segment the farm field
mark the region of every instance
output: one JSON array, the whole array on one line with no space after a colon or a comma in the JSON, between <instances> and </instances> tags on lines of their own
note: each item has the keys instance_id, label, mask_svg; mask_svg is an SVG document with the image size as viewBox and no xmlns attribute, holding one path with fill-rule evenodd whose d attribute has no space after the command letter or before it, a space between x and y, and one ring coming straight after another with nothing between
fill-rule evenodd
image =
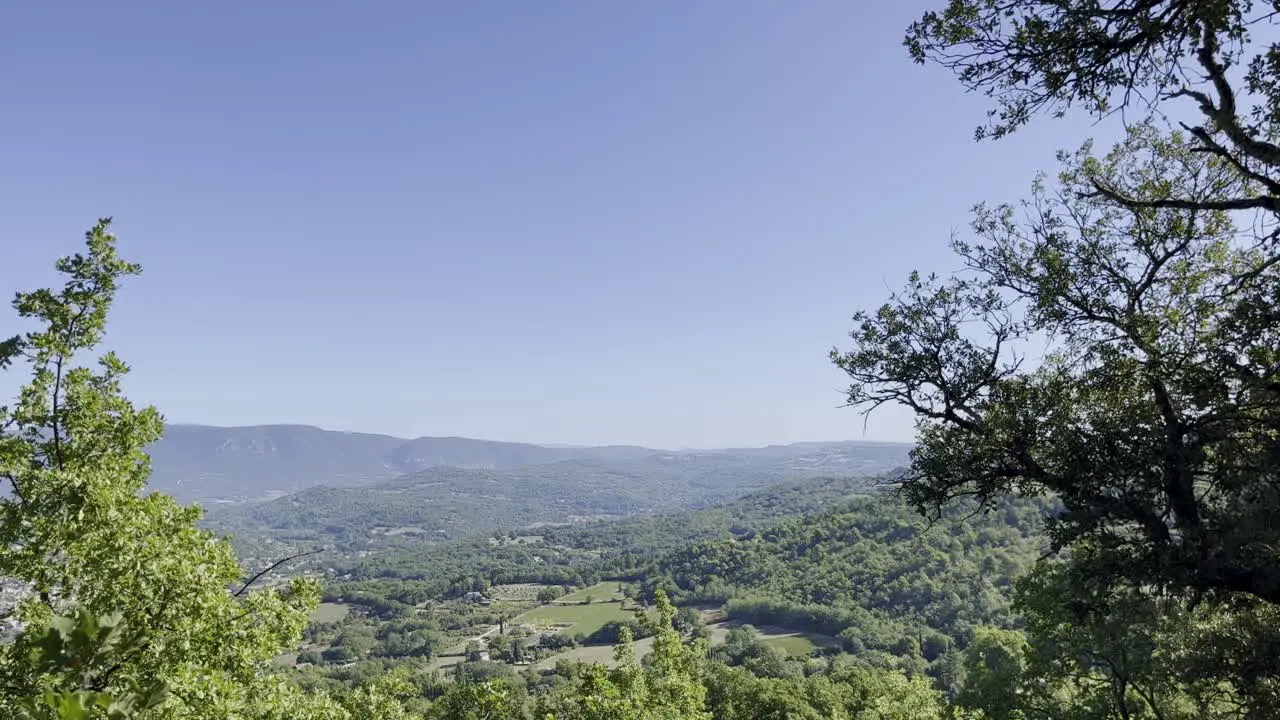
<instances>
[{"instance_id":1,"label":"farm field","mask_svg":"<svg viewBox=\"0 0 1280 720\"><path fill-rule=\"evenodd\" d=\"M620 584L616 581L606 581L584 588L575 591L559 598L554 602L566 604L586 602L589 598L593 603L599 603L611 601L621 601L623 596L619 588Z\"/></svg>"},{"instance_id":2,"label":"farm field","mask_svg":"<svg viewBox=\"0 0 1280 720\"><path fill-rule=\"evenodd\" d=\"M834 637L813 633L807 633L776 626L754 626L762 641L776 647L793 656L804 656L821 647L829 647L839 644ZM730 629L741 624L733 621L728 621L708 625L712 645L724 643Z\"/></svg>"},{"instance_id":3,"label":"farm field","mask_svg":"<svg viewBox=\"0 0 1280 720\"><path fill-rule=\"evenodd\" d=\"M595 602L585 605L545 605L530 611L516 618L514 623L528 623L548 625L565 625L561 632L589 635L602 627L607 623L616 620L622 621L634 618L633 612L622 610L621 602Z\"/></svg>"},{"instance_id":4,"label":"farm field","mask_svg":"<svg viewBox=\"0 0 1280 720\"><path fill-rule=\"evenodd\" d=\"M447 654L445 655L439 655L431 659L427 666L428 671L442 671L447 670L461 663L465 660L464 656L456 654Z\"/></svg>"},{"instance_id":5,"label":"farm field","mask_svg":"<svg viewBox=\"0 0 1280 720\"><path fill-rule=\"evenodd\" d=\"M811 654L818 646L817 642L802 634L762 637L763 641L767 644L777 648L790 656L801 657Z\"/></svg>"},{"instance_id":6,"label":"farm field","mask_svg":"<svg viewBox=\"0 0 1280 720\"><path fill-rule=\"evenodd\" d=\"M536 603L537 592L549 586L533 583L518 583L492 586L489 591L490 597L496 601Z\"/></svg>"},{"instance_id":7,"label":"farm field","mask_svg":"<svg viewBox=\"0 0 1280 720\"><path fill-rule=\"evenodd\" d=\"M825 635L799 632L775 626L763 626L756 628L762 640L793 656L806 656L819 647L827 647L836 643L835 638ZM614 645L587 645L560 653L535 663L534 668L540 670L554 667L558 661L564 660L594 664L614 665ZM723 644L730 630L738 623L722 622L708 626L711 645ZM645 638L634 642L637 658L644 658L652 649L652 638Z\"/></svg>"},{"instance_id":8,"label":"farm field","mask_svg":"<svg viewBox=\"0 0 1280 720\"><path fill-rule=\"evenodd\" d=\"M613 645L591 645L576 648L544 659L534 664L534 669L541 670L555 667L556 663L562 660L592 664L603 664L611 667L615 665ZM635 642L635 648L637 659L641 659L648 655L652 649L653 638L645 638Z\"/></svg>"},{"instance_id":9,"label":"farm field","mask_svg":"<svg viewBox=\"0 0 1280 720\"><path fill-rule=\"evenodd\" d=\"M351 609L349 605L338 603L320 603L310 616L312 622L319 623L328 623L337 622L345 618L349 613Z\"/></svg>"},{"instance_id":10,"label":"farm field","mask_svg":"<svg viewBox=\"0 0 1280 720\"><path fill-rule=\"evenodd\" d=\"M773 645L793 656L800 656L807 655L817 649L839 646L839 642L835 637L818 633L802 632L789 629L771 626L761 626L756 628L762 640L768 644Z\"/></svg>"}]
</instances>

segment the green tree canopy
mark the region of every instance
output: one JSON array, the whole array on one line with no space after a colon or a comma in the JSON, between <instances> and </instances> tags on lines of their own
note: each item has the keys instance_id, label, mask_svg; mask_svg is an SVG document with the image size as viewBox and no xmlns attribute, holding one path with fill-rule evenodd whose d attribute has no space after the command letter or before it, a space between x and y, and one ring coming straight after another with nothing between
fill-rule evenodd
<instances>
[{"instance_id":1,"label":"green tree canopy","mask_svg":"<svg viewBox=\"0 0 1280 720\"><path fill-rule=\"evenodd\" d=\"M976 239L953 242L968 271L948 279L913 275L907 287L877 311L857 314L852 350L832 353L833 361L850 376L849 402L870 409L891 401L908 405L918 417L919 440L903 489L922 511L935 510L958 496L972 495L987 505L1011 492L1054 495L1064 506L1049 528L1057 548L1089 543L1096 576L1181 591L1233 591L1280 603L1280 528L1271 520L1280 509L1277 435L1280 431L1280 259L1268 239L1241 232L1228 212L1124 205L1090 190L1099 179L1133 197L1152 200L1178 194L1195 197L1252 192L1253 184L1220 158L1198 152L1186 138L1142 124L1109 154L1098 158L1089 147L1062 157L1064 168L1056 183L1039 180L1023 205L979 206L972 227ZM1027 353L1047 342L1050 350L1028 361Z\"/></svg>"},{"instance_id":2,"label":"green tree canopy","mask_svg":"<svg viewBox=\"0 0 1280 720\"><path fill-rule=\"evenodd\" d=\"M1061 504L1048 526L1056 555L1023 583L1019 607L1030 623L1025 653L1013 635L981 635L967 654L967 685L961 697L1001 717L1053 707L1060 717L1262 717L1272 710L1280 667L1258 654L1276 645L1277 633L1261 630L1280 605L1280 530L1272 519L1280 509L1280 171L1280 44L1257 39L1280 14L1280 4L1258 0L951 0L910 26L905 43L915 60L951 68L968 89L989 95L995 102L980 138L1008 135L1041 113L1137 111L1141 119L1108 154L1095 153L1091 144L1059 155L1061 173L1037 179L1025 202L976 207L970 235L952 242L964 270L946 278L917 274L881 308L856 314L852 348L831 355L850 378L849 403L869 411L886 403L904 404L917 416L919 441L900 489L923 512L934 514L957 498L971 497L986 508L1008 495L1046 496Z\"/></svg>"},{"instance_id":3,"label":"green tree canopy","mask_svg":"<svg viewBox=\"0 0 1280 720\"><path fill-rule=\"evenodd\" d=\"M1280 148L1275 142L1280 110L1280 44L1253 42L1275 23L1280 3L1270 0L949 0L941 11L930 11L910 27L904 42L915 61L939 64L953 71L966 88L986 94L996 101L987 125L978 129L978 135L999 137L1017 129L1041 112L1060 116L1075 106L1099 117L1118 111L1159 111L1164 103L1176 99L1201 120L1185 127L1202 151L1225 160L1269 190L1261 196L1238 195L1229 199L1231 208L1276 208ZM1161 204L1178 203L1186 198L1160 198Z\"/></svg>"},{"instance_id":4,"label":"green tree canopy","mask_svg":"<svg viewBox=\"0 0 1280 720\"><path fill-rule=\"evenodd\" d=\"M114 353L105 353L91 366L80 365L102 340L109 310L121 281L141 268L120 258L106 219L86 234L86 251L57 261L57 269L67 279L60 290L43 289L17 294L13 307L36 329L0 345L0 367L30 371L14 405L0 407L0 474L8 493L0 502L0 576L27 583L34 591L16 612L29 629L16 642L0 646L0 714L11 717L27 699L56 691L62 677L37 649L51 637L45 630L60 627L56 618L74 609L82 618L119 618L130 631L129 641L114 647L111 663L82 678L80 689L108 697L131 697L140 688L163 686L168 692L146 716L172 718L271 717L279 708L274 699L292 695L266 668L267 661L297 639L318 596L317 584L300 579L280 588L250 591L228 543L197 528L200 508L179 506L169 497L144 491L150 467L144 449L161 435L162 419L154 408L137 409L121 394L120 383L128 368ZM305 707L291 700L292 717L307 717Z\"/></svg>"}]
</instances>

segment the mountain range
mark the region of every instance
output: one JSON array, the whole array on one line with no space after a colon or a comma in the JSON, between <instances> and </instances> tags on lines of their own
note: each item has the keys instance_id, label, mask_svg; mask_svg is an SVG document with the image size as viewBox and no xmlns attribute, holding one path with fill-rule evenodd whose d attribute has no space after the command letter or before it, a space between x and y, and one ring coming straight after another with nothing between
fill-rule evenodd
<instances>
[{"instance_id":1,"label":"mountain range","mask_svg":"<svg viewBox=\"0 0 1280 720\"><path fill-rule=\"evenodd\" d=\"M196 425L169 425L162 439L147 449L152 459L151 487L187 501L212 500L264 499L317 486L360 487L437 466L492 469L551 463L570 459L591 458L622 460L652 452L642 448L622 447L555 448L529 444L446 437L400 438L384 435L326 430L306 425L271 425L231 427Z\"/></svg>"},{"instance_id":2,"label":"mountain range","mask_svg":"<svg viewBox=\"0 0 1280 720\"><path fill-rule=\"evenodd\" d=\"M903 463L910 448L908 444L851 442L809 443L739 449L666 451L633 446L557 447L454 437L399 438L383 435L326 430L306 425L272 425L237 427L170 425L162 439L147 449L152 459L151 487L186 501L226 501L267 499L319 487L352 488L380 486L397 478L408 478L435 469L452 468L446 475L463 484L487 479L524 485L520 478L575 478L565 489L593 484L589 478L610 476L637 496L638 505L669 506L672 499L652 495L664 487L686 501L685 486L710 499L731 487L744 492L792 477L875 474ZM402 480L413 486L434 483L433 472L414 480Z\"/></svg>"}]
</instances>

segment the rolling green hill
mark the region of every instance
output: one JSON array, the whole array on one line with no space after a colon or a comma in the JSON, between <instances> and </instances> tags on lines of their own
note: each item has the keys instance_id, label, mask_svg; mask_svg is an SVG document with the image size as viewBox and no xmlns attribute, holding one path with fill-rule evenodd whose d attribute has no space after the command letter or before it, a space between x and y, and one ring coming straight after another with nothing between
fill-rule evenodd
<instances>
[{"instance_id":1,"label":"rolling green hill","mask_svg":"<svg viewBox=\"0 0 1280 720\"><path fill-rule=\"evenodd\" d=\"M609 556L649 556L696 542L738 536L768 527L782 520L845 506L850 501L872 494L897 475L891 472L881 476L853 476L806 478L784 482L751 492L731 501L704 508L649 516L554 527L538 531L547 543L576 548L606 548Z\"/></svg>"},{"instance_id":2,"label":"rolling green hill","mask_svg":"<svg viewBox=\"0 0 1280 720\"><path fill-rule=\"evenodd\" d=\"M720 539L767 528L781 521L835 506L844 506L849 500L870 494L881 478L839 478L800 479L753 492L732 502L709 507L619 520L587 522L516 531L500 536L470 537L438 544L428 553L420 542L406 537L404 548L383 547L368 556L327 553L316 558L316 564L336 569L335 574L361 579L446 580L445 587L454 579L470 575L487 577L491 582L579 582L574 573L585 570L591 573L627 576L667 552L700 541Z\"/></svg>"},{"instance_id":3,"label":"rolling green hill","mask_svg":"<svg viewBox=\"0 0 1280 720\"><path fill-rule=\"evenodd\" d=\"M542 524L582 523L602 519L652 515L723 503L791 479L794 484L816 479L823 463L799 464L794 456L751 456L729 451L724 453L654 455L622 462L579 460L502 469L432 468L407 476L363 487L316 487L260 504L213 506L207 519L211 526L245 537L270 537L362 548L400 545L423 540L444 540L502 529L516 529ZM846 460L882 472L896 458L892 453ZM633 527L649 537L636 540L650 549L659 542L652 525ZM629 526L606 525L588 532L627 532ZM802 493L800 484L789 492ZM734 525L728 515L725 526Z\"/></svg>"},{"instance_id":4,"label":"rolling green hill","mask_svg":"<svg viewBox=\"0 0 1280 720\"><path fill-rule=\"evenodd\" d=\"M1031 501L1006 501L997 512L975 515L959 506L931 525L891 494L858 499L827 511L791 518L757 532L692 544L669 553L640 573L649 595L660 587L682 602L724 604L729 617L745 622L836 635L854 652L886 653L931 663L953 645L964 645L978 625L1011 625L1016 621L1010 607L1013 579L1026 570L1046 546L1041 523L1050 505Z\"/></svg>"},{"instance_id":5,"label":"rolling green hill","mask_svg":"<svg viewBox=\"0 0 1280 720\"><path fill-rule=\"evenodd\" d=\"M1043 550L1042 520L1051 505L1036 501L1008 501L993 513L973 516L960 507L929 524L884 487L897 478L896 472L877 477L798 479L764 488L721 505L672 513L493 534L440 543L326 557L328 599L357 604L377 622L411 613L414 606L434 603L443 617L455 611L448 603L468 592L519 583L587 588L520 617L593 629L611 620L626 620L619 606L576 605L588 598L607 601L620 585L630 585L626 592L652 602L659 588L680 603L719 615L710 631L714 637L745 623L757 627L776 652L763 654L773 672L800 673L785 661L790 652L800 659L819 648L823 655L844 654L861 664L897 668L932 677L942 687L953 688L957 663L979 626L1016 627L1021 622L1011 607L1012 583ZM721 650L735 665L754 666L747 647ZM592 650L592 657L608 657L608 647Z\"/></svg>"}]
</instances>

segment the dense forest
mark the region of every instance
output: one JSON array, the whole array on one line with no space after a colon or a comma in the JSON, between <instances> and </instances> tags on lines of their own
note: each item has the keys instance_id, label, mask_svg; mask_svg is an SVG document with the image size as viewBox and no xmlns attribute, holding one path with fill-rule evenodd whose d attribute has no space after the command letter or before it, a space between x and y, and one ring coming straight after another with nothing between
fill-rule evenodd
<instances>
[{"instance_id":1,"label":"dense forest","mask_svg":"<svg viewBox=\"0 0 1280 720\"><path fill-rule=\"evenodd\" d=\"M893 446L868 450L856 447L837 453L827 446L809 454L797 449L764 458L743 451L699 454L690 453L612 461L574 460L494 470L439 467L364 487L316 487L260 504L230 504L212 507L206 524L213 529L233 534L247 543L272 541L328 544L345 551L417 545L424 540L448 540L489 531L540 524L560 525L677 511L722 503L792 478L820 480L832 465L846 477L850 466L859 468L858 475L882 472L906 460Z\"/></svg>"},{"instance_id":2,"label":"dense forest","mask_svg":"<svg viewBox=\"0 0 1280 720\"><path fill-rule=\"evenodd\" d=\"M498 534L497 539L476 535L435 545L412 542L378 544L381 551L364 555L327 553L318 560L342 577L359 579L382 578L421 579L480 574L494 584L506 582L557 582L565 577L557 568L589 564L607 573L622 574L645 565L663 551L696 542L766 528L781 519L805 514L873 492L895 475L869 477L847 477L792 481L751 493L735 501L696 510L605 521L547 524L521 530L519 523L505 526L516 530ZM261 539L247 533L236 538L247 545ZM483 525L476 524L472 533L483 531Z\"/></svg>"},{"instance_id":3,"label":"dense forest","mask_svg":"<svg viewBox=\"0 0 1280 720\"><path fill-rule=\"evenodd\" d=\"M564 587L592 585L607 577L637 582L649 574L651 565L670 551L700 541L739 536L769 527L781 519L797 517L874 493L895 475L870 478L833 478L790 482L748 495L730 503L692 511L626 519L541 527L429 544L418 543L362 555L320 554L318 561L303 557L293 567L323 567L329 577L324 592L326 599L344 598L348 603L365 606L375 613L403 611L426 600L455 598L496 585L530 583Z\"/></svg>"},{"instance_id":4,"label":"dense forest","mask_svg":"<svg viewBox=\"0 0 1280 720\"><path fill-rule=\"evenodd\" d=\"M0 411L0 575L18 594L0 650L0 715L31 720L285 720L744 720L765 718L1251 720L1280 717L1280 453L1280 233L1280 46L1258 39L1280 4L1223 0L950 0L909 27L905 46L915 61L945 68L993 105L978 138L1002 138L1045 115L1127 116L1123 140L1101 153L1089 143L1059 156L1059 173L1037 179L1024 203L978 206L969 232L952 243L965 272L943 277L917 273L881 307L855 313L849 345L829 356L850 381L847 404L869 411L891 402L909 408L919 425L908 468L881 481L809 477L705 510L558 527L524 528L516 503L497 504L492 525L367 551L294 559L247 571L226 538L201 528L202 510L148 489L149 457L165 426L156 408L135 406L121 391L128 366L110 351L97 357L116 295L141 269L120 256L107 218L87 232L84 250L57 262L64 286L17 293L13 306L27 332L0 342L0 369L21 375L21 392ZM354 502L339 515L309 514L296 525L346 541L348 522L361 532L417 517ZM572 477L587 504L614 491L607 478ZM289 498L254 510L287 525ZM652 497L615 501L664 510ZM1029 361L1029 345L1050 347Z\"/></svg>"},{"instance_id":5,"label":"dense forest","mask_svg":"<svg viewBox=\"0 0 1280 720\"><path fill-rule=\"evenodd\" d=\"M798 518L739 539L699 543L666 556L645 574L643 585L650 594L661 588L678 602L723 604L727 617L756 625L774 625L836 636L844 650L864 659L889 653L923 671L924 663L947 662L943 655L967 643L977 628L989 625L1012 628L1017 621L1011 609L1013 581L1045 550L1039 523L1045 509L1030 504L1007 502L999 512L962 521L962 510L952 510L945 521L929 525L899 502L873 498L835 512Z\"/></svg>"}]
</instances>

